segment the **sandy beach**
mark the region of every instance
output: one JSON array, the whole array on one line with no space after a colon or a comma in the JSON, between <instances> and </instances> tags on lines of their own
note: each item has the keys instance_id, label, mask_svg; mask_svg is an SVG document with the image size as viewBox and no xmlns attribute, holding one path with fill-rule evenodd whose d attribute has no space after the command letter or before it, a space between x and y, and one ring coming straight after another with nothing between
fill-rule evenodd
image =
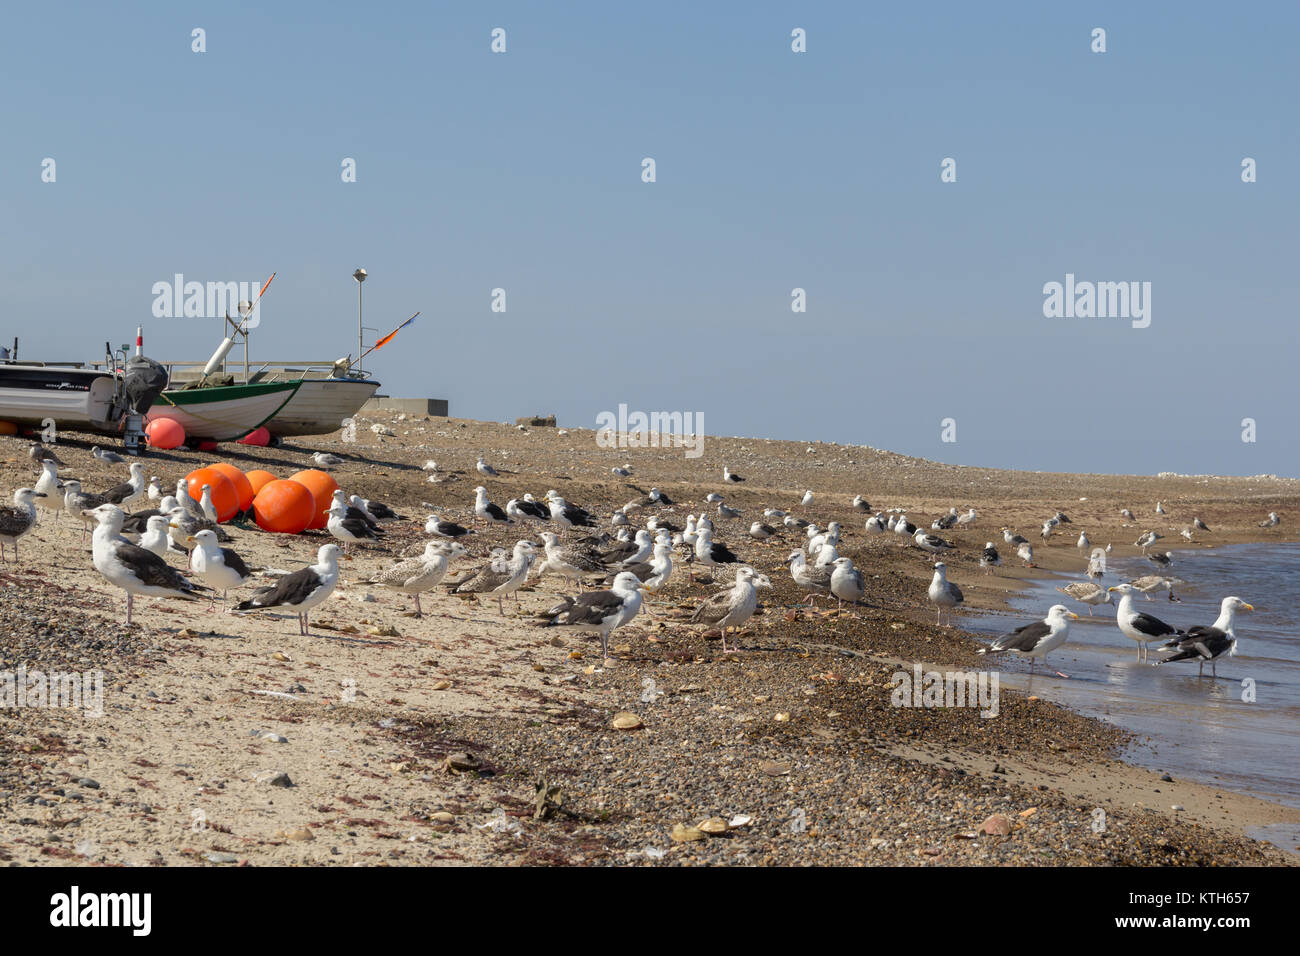
<instances>
[{"instance_id":1,"label":"sandy beach","mask_svg":"<svg viewBox=\"0 0 1300 956\"><path fill-rule=\"evenodd\" d=\"M600 448L591 430L385 415L359 419L356 443L336 435L265 449L226 444L219 453L155 452L143 460L164 485L215 459L288 477L323 449L347 459L333 474L347 492L382 501L413 520L389 523L383 544L359 546L342 563L342 583L301 637L292 613L232 615L199 602L137 601L134 625L124 628L124 595L96 573L79 523L44 515L0 580L0 670L103 671L103 716L39 706L0 710L0 860L13 865L343 865L518 864L1289 865L1295 858L1243 836L1249 826L1300 821L1299 810L1151 772L1116 760L1125 735L1113 726L1003 687L998 717L986 720L974 709L896 707L890 697L896 672L992 667L961 627L938 628L925 594L933 559L896 535L868 535L850 500L861 493L874 511L902 507L921 528L951 507L978 509L975 527L942 532L957 548L945 560L970 609L997 608L1030 576L1083 572L1077 532L1126 556L1143 530L1157 530L1170 550L1256 541L1294 542L1300 481L1263 477L1063 475L949 466L855 445L709 437L696 460L673 448ZM495 503L553 489L601 517L658 486L675 506L634 512L633 523L655 513L679 524L716 490L744 515L716 521L716 536L774 582L739 637L740 653L723 655L718 637L686 622L698 601L731 582L678 573L642 616L615 634L607 667L596 641L538 626L537 614L570 590L557 575L532 581L501 616L495 602L431 591L417 619L410 598L366 583L381 568L424 547L423 519L433 511L472 527L473 488L482 482ZM842 547L868 579L859 611L806 610L783 562L801 534L760 545L744 533L766 506L846 527ZM311 562L327 534L275 535L231 526L232 546L255 568L295 569ZM90 436L60 435L61 472L96 492L124 479L126 469L93 460ZM538 527L477 527L453 572L478 567L489 548L537 538ZM37 479L24 439L0 438L4 495ZM1004 525L1033 540L1037 569L1024 568L1000 537ZM1059 509L1073 519L1045 544L1037 537L1042 521ZM1004 564L991 576L978 567L979 548L993 539ZM486 480L473 467L481 454L502 473ZM1214 530L1182 539L1195 516ZM1280 527L1257 527L1270 510L1284 515ZM723 487L724 463L747 481ZM635 714L633 730L613 727L618 713ZM439 463L436 483L420 467L429 458ZM610 474L628 462L631 478Z\"/></svg>"}]
</instances>

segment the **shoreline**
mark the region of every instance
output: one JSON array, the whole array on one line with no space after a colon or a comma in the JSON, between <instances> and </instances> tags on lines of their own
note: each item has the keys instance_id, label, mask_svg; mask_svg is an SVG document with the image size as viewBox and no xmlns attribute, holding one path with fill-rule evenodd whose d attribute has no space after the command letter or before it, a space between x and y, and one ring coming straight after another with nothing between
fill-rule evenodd
<instances>
[{"instance_id":1,"label":"shoreline","mask_svg":"<svg viewBox=\"0 0 1300 956\"><path fill-rule=\"evenodd\" d=\"M432 510L461 521L480 481L495 502L552 488L603 516L656 484L680 503L665 513L677 522L714 489L746 513L741 522L718 523L718 537L774 579L763 610L739 635L744 652L729 656L684 618L712 585L689 586L680 571L646 616L613 637L614 667L601 667L587 641L535 627L533 614L568 588L549 575L523 592L518 611L431 591L423 620L411 619L409 599L364 585L365 578L426 540L419 523L390 524L387 544L356 548L337 594L313 616L313 637L298 637L291 617L208 614L204 605L136 602L141 624L121 628L122 594L100 579L70 522L40 521L4 583L2 669L24 661L104 666L106 716L95 722L52 710L0 711L0 861L18 864L505 864L773 864L1292 864L1281 850L1242 837L1244 827L1280 822L1273 805L1194 783L1170 783L1114 757L1124 734L1108 723L1006 689L997 720L964 709L918 710L890 706L888 676L903 664L970 669L978 643L960 630L937 628L923 593L930 559L891 535L867 536L847 500L862 492L877 510L907 504L918 527L968 499L982 515L975 529L944 534L959 545L949 565L971 608L991 607L1053 563L1083 565L1071 540L1035 549L1039 569L1004 568L987 579L975 564L979 549L1005 523L1033 539L1033 517L1061 507L1077 522L1108 528L1121 549L1117 506L1137 507L1161 479L1098 479L956 468L850 446L713 438L703 459L687 461L670 449L598 449L590 432L374 415L398 434L360 444L327 439L214 456L288 476L321 449L349 458L335 474L348 491L381 500L419 521ZM808 517L846 522L845 552L865 571L869 595L859 617L796 610L802 596L780 567L789 547L754 544L741 531L765 504L792 510L807 487L818 493ZM1300 482L1230 479L1198 498L1194 479L1169 479L1166 508L1196 506L1220 538L1250 537L1252 516L1300 503ZM235 531L233 545L251 564L287 568L303 565L324 538ZM95 490L120 479L78 440L57 446L69 469ZM673 840L673 826L742 815L753 819L723 836ZM169 480L215 457L181 451L149 456L152 471ZM0 443L8 486L33 480L23 441ZM475 555L520 538L522 529L488 529L470 539ZM534 820L540 778L564 795ZM631 732L610 728L616 712L635 712L644 726ZM750 480L734 488L719 488L723 461ZM472 467L482 453L503 473L484 481ZM431 485L419 469L425 458L438 459L443 480ZM624 482L608 472L631 457L635 474ZM293 787L271 786L265 773L287 773ZM1095 809L1106 810L1107 829L1092 830ZM1271 539L1296 540L1284 524Z\"/></svg>"}]
</instances>

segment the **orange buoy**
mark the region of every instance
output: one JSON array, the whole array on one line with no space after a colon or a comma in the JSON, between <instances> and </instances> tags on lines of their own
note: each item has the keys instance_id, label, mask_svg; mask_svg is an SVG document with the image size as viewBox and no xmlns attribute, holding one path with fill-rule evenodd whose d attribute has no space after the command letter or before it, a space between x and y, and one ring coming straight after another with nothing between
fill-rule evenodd
<instances>
[{"instance_id":1,"label":"orange buoy","mask_svg":"<svg viewBox=\"0 0 1300 956\"><path fill-rule=\"evenodd\" d=\"M18 428L16 423L6 420L4 421L0 421L0 435L12 436L18 434Z\"/></svg>"},{"instance_id":2,"label":"orange buoy","mask_svg":"<svg viewBox=\"0 0 1300 956\"><path fill-rule=\"evenodd\" d=\"M310 469L293 474L289 480L298 482L307 487L312 494L317 508L309 528L316 529L324 528L328 521L328 510L332 503L334 492L339 486L332 476L322 470Z\"/></svg>"},{"instance_id":3,"label":"orange buoy","mask_svg":"<svg viewBox=\"0 0 1300 956\"><path fill-rule=\"evenodd\" d=\"M241 512L248 509L255 495L255 491L249 480L241 470L233 465L224 462L215 464L210 467L226 476L233 484L237 494L238 507Z\"/></svg>"},{"instance_id":4,"label":"orange buoy","mask_svg":"<svg viewBox=\"0 0 1300 956\"><path fill-rule=\"evenodd\" d=\"M191 472L186 478L189 494L196 501L202 501L202 489L204 485L210 486L212 502L217 512L219 522L229 521L239 510L239 497L233 482L222 472L212 467L204 467Z\"/></svg>"},{"instance_id":5,"label":"orange buoy","mask_svg":"<svg viewBox=\"0 0 1300 956\"><path fill-rule=\"evenodd\" d=\"M145 430L150 446L161 450L175 449L183 445L186 439L185 431L182 425L172 419L163 417L157 417L148 421Z\"/></svg>"},{"instance_id":6,"label":"orange buoy","mask_svg":"<svg viewBox=\"0 0 1300 956\"><path fill-rule=\"evenodd\" d=\"M316 514L315 498L310 490L298 481L275 479L263 485L254 497L253 506L255 521L263 530L276 533L296 534L308 528Z\"/></svg>"},{"instance_id":7,"label":"orange buoy","mask_svg":"<svg viewBox=\"0 0 1300 956\"><path fill-rule=\"evenodd\" d=\"M264 427L259 427L237 441L238 443L263 447L269 445L271 438L271 433Z\"/></svg>"},{"instance_id":8,"label":"orange buoy","mask_svg":"<svg viewBox=\"0 0 1300 956\"><path fill-rule=\"evenodd\" d=\"M259 490L271 481L277 480L275 475L267 471L258 469L246 472L245 476L251 487L254 498Z\"/></svg>"}]
</instances>

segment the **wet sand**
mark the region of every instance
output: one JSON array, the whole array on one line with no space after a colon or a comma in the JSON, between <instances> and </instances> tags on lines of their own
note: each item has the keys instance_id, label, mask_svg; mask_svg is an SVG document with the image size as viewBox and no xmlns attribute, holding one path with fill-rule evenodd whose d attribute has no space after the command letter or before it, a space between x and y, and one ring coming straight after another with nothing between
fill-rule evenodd
<instances>
[{"instance_id":1,"label":"wet sand","mask_svg":"<svg viewBox=\"0 0 1300 956\"><path fill-rule=\"evenodd\" d=\"M78 529L43 517L0 589L0 668L105 669L103 718L37 707L0 712L0 859L9 863L198 864L784 863L1229 865L1290 862L1280 851L1242 836L1249 827L1300 821L1296 810L1152 774L1113 759L1126 737L1114 727L1003 687L999 717L985 720L970 708L902 708L891 705L891 675L918 662L939 670L989 666L960 627L938 628L924 594L932 559L894 535L868 536L850 498L862 493L876 510L902 506L921 527L952 506L980 511L975 528L942 533L958 547L946 560L970 607L1003 608L1008 594L1044 569L1080 573L1077 530L1126 554L1143 529L1160 530L1170 549L1259 540L1291 541L1300 483L1292 480L1060 475L957 468L855 446L710 437L699 460L672 449L598 448L591 431L389 416L361 419L356 444L331 436L268 450L225 445L217 456L163 451L146 459L165 485L213 457L287 477L324 449L349 459L334 474L348 492L384 501L417 521L390 524L385 544L356 548L336 595L313 615L313 636L299 637L293 616L209 614L205 603L137 602L137 624L123 629L124 597L95 573ZM416 620L410 600L364 583L393 559L421 551L428 512L468 523L478 483L496 503L553 488L602 517L656 485L677 503L656 513L680 523L713 490L746 513L736 522L714 517L718 538L774 580L733 656L684 618L715 586L677 575L646 615L615 635L612 666L605 667L593 642L536 626L535 614L567 590L556 576L531 585L502 617L493 603L432 592ZM858 615L806 610L782 563L796 539L760 546L743 535L765 505L846 527L842 551L865 572L869 593ZM233 545L252 565L294 569L312 560L323 534L284 537L233 528ZM121 481L123 472L90 459L90 441L67 437L56 449L91 491ZM36 480L23 440L0 439L6 490ZM466 543L477 558L538 529L483 528ZM1021 569L997 531L1006 524L1034 541L1038 569ZM1041 521L1060 508L1074 521L1045 545L1036 538ZM998 541L1005 567L988 577L976 565L984 541ZM751 819L718 837L693 829L709 817ZM1215 530L1191 545L1177 536L1196 514ZM642 728L615 731L610 722L622 710L638 715ZM473 468L481 453L503 473L485 480ZM1271 509L1284 515L1280 528L1255 527ZM430 484L419 465L436 459L441 480ZM723 463L748 481L724 488ZM609 469L627 462L634 475L620 480ZM1140 521L1126 526L1117 513L1127 505ZM374 420L395 430L391 438L372 434ZM811 508L798 506L805 488L817 496Z\"/></svg>"}]
</instances>

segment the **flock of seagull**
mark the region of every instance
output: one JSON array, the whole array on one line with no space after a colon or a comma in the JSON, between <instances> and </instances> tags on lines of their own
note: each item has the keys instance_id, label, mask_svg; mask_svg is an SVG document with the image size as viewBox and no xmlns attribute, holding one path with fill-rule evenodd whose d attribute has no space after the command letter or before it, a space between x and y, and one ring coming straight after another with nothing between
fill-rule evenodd
<instances>
[{"instance_id":1,"label":"flock of seagull","mask_svg":"<svg viewBox=\"0 0 1300 956\"><path fill-rule=\"evenodd\" d=\"M577 590L540 614L539 623L597 636L606 659L611 635L648 609L647 598L667 586L680 562L694 583L697 566L734 577L734 584L703 599L690 622L719 630L725 654L728 632L740 629L759 608L758 592L772 581L714 538L714 523L705 512L687 515L681 527L659 513L675 503L656 487L612 512L609 531L600 531L597 515L549 490L540 500L527 493L499 507L482 484L474 489L473 519L485 525L520 525L535 531L509 549L493 549L486 563L456 581L449 591L495 598L500 614L531 575L556 574ZM59 480L57 455L36 442L29 452L42 471L33 487L16 490L13 507L0 507L0 558L36 525L39 508L58 518L65 511L92 531L92 563L105 580L126 593L126 623L131 624L134 596L196 600L205 594L215 608L215 596L249 584L255 573L234 549L221 545L232 540L219 521L207 484L196 501L183 478L168 495L156 476L146 482L143 464L131 461L127 480L99 494L86 492L76 479ZM1138 643L1138 660L1147 660L1149 643L1162 640L1160 663L1196 660L1202 667L1236 650L1235 614L1254 607L1234 595L1223 599L1220 617L1212 624L1179 629L1134 608L1134 595L1167 590L1173 601L1173 580L1156 574L1104 589L1099 583L1110 548L1094 548L1082 532L1076 547L1090 554L1086 580L1057 589L1092 610L1118 593L1117 623L1122 634ZM326 527L334 541L319 547L315 563L289 573L270 570L275 582L232 606L233 613L283 607L297 614L300 634L310 634L309 613L331 595L339 581L339 556L355 544L383 540L385 521L409 521L382 503L335 490ZM753 541L770 546L776 537L792 533L806 539L784 559L792 579L814 605L818 597L832 597L855 616L868 591L864 574L840 550L844 524L832 520L825 528L785 510L768 507L746 532ZM961 589L948 579L944 557L956 547L937 532L974 526L977 510L951 508L924 530L909 522L904 508L874 514L861 494L851 501L852 511L870 514L863 527L868 534L894 534L901 544L918 548L934 561L926 596L935 608L938 625L965 601ZM423 614L419 597L445 580L453 560L470 555L460 540L475 532L439 514L430 514L423 529L434 538L420 554L378 572L368 582L413 596L416 616ZM1044 617L995 640L980 652L1029 656L1032 666L1065 642L1076 615L1058 603ZM1134 544L1162 570L1172 564L1172 553L1147 554L1161 535L1147 530ZM1029 568L1035 566L1030 541L1004 526L1002 536ZM715 492L704 498L722 520L738 521L743 515ZM1002 560L991 540L980 550L979 563L989 574ZM1059 511L1042 524L1044 542L1071 519ZM480 456L475 468L484 478L499 479L501 474ZM338 467L344 459L318 452L313 458L321 467ZM120 456L95 448L94 458L112 464L126 463ZM746 480L724 466L722 485L733 486ZM170 554L187 555L184 573L167 561ZM1198 516L1184 534L1210 530ZM816 497L810 488L800 499L800 507L811 507ZM127 514L125 508L146 501L157 506ZM1276 526L1281 519L1272 512L1262 527ZM612 471L624 478L632 473L627 464ZM586 589L595 578L603 587Z\"/></svg>"}]
</instances>

